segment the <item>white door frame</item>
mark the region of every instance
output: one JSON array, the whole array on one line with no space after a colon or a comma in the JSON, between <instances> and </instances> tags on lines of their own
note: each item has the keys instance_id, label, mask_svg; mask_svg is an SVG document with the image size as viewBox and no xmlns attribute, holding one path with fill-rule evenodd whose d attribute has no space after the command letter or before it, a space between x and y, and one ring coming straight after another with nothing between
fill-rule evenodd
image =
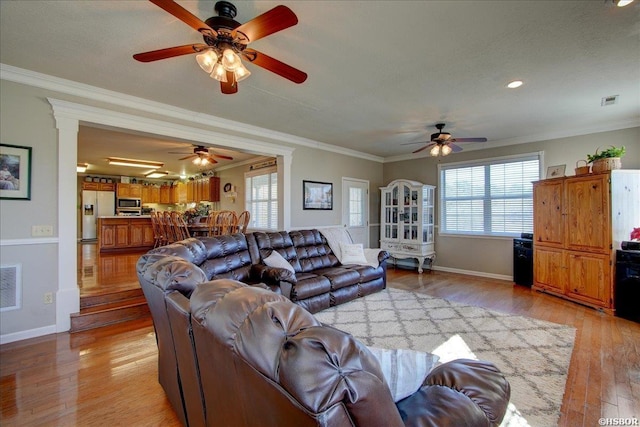
<instances>
[{"instance_id":1,"label":"white door frame","mask_svg":"<svg viewBox=\"0 0 640 427\"><path fill-rule=\"evenodd\" d=\"M349 191L350 186L349 183L359 183L366 187L366 193L364 203L365 212L364 213L365 218L364 219L365 224L364 241L363 243L365 248L369 248L370 238L370 202L369 181L367 180L346 177L342 177L342 214L341 218L343 227L348 228Z\"/></svg>"}]
</instances>

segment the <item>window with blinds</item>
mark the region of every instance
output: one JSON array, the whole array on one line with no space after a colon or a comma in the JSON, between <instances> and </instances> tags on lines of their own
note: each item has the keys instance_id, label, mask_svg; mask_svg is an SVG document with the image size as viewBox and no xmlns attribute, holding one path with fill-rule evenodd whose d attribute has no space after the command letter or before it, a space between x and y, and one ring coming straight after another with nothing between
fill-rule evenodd
<instances>
[{"instance_id":1,"label":"window with blinds","mask_svg":"<svg viewBox=\"0 0 640 427\"><path fill-rule=\"evenodd\" d=\"M520 236L520 232L533 232L533 193L532 182L540 178L540 153L523 156L452 164L439 165L440 219L440 233L447 234L481 235L490 236Z\"/></svg>"},{"instance_id":2,"label":"window with blinds","mask_svg":"<svg viewBox=\"0 0 640 427\"><path fill-rule=\"evenodd\" d=\"M255 171L245 174L245 184L246 192L245 209L251 213L251 218L249 228L255 229L276 230L278 226L277 173L275 168L262 169L264 170Z\"/></svg>"}]
</instances>

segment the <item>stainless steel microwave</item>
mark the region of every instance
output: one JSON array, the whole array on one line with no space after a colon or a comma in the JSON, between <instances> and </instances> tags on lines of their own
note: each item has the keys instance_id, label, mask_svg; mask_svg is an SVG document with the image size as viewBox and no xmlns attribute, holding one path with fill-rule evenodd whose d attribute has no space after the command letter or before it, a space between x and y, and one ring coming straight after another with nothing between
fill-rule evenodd
<instances>
[{"instance_id":1,"label":"stainless steel microwave","mask_svg":"<svg viewBox=\"0 0 640 427\"><path fill-rule=\"evenodd\" d=\"M118 198L117 201L117 207L120 208L141 208L141 199L139 198Z\"/></svg>"}]
</instances>

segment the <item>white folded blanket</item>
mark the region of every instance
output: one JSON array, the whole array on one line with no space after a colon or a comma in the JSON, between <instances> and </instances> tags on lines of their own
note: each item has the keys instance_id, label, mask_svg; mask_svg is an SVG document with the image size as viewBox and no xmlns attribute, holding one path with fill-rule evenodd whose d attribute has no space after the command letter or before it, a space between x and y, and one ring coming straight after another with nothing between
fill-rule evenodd
<instances>
[{"instance_id":1,"label":"white folded blanket","mask_svg":"<svg viewBox=\"0 0 640 427\"><path fill-rule=\"evenodd\" d=\"M343 263L342 258L343 260L342 252L340 244L354 244L346 228L342 227L328 227L319 229L319 230L325 237L329 246L340 262ZM375 268L379 267L378 256L380 249L376 248L364 248L363 252L366 262L358 262L358 264L366 265L370 265Z\"/></svg>"}]
</instances>

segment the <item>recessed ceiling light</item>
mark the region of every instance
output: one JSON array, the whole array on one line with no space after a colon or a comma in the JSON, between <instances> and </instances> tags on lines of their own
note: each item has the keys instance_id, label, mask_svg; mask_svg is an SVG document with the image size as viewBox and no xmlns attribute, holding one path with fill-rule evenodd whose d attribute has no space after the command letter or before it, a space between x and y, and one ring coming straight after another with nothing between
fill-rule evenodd
<instances>
[{"instance_id":1,"label":"recessed ceiling light","mask_svg":"<svg viewBox=\"0 0 640 427\"><path fill-rule=\"evenodd\" d=\"M623 7L633 2L635 0L620 0L617 2L617 6L619 7Z\"/></svg>"},{"instance_id":2,"label":"recessed ceiling light","mask_svg":"<svg viewBox=\"0 0 640 427\"><path fill-rule=\"evenodd\" d=\"M510 88L517 88L523 85L523 81L519 80L514 80L507 84L507 87Z\"/></svg>"}]
</instances>

